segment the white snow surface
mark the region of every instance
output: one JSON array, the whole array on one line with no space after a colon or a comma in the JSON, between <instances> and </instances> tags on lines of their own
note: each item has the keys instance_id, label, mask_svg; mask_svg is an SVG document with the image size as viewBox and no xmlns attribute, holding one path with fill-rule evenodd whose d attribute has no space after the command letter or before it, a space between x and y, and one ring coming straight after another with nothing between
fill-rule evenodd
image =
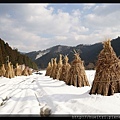
<instances>
[{"instance_id":1,"label":"white snow surface","mask_svg":"<svg viewBox=\"0 0 120 120\"><path fill-rule=\"evenodd\" d=\"M39 53L36 57L35 60L41 57L51 51L49 50L45 50L40 52Z\"/></svg>"},{"instance_id":2,"label":"white snow surface","mask_svg":"<svg viewBox=\"0 0 120 120\"><path fill-rule=\"evenodd\" d=\"M44 106L48 106L51 110L52 115L69 114L69 115L74 114L119 114L120 112L120 93L115 93L114 95L108 96L104 96L96 94L97 95L91 95L89 94L95 74L95 70L86 70L86 75L87 75L90 86L80 87L76 87L72 85L66 85L64 81L56 80L58 79L53 79L48 76L45 76L46 71L44 70L39 71L43 74L39 74L33 73L32 75L28 76L17 76L14 78L8 79L10 78L0 77L0 114L5 114L9 115L16 114L26 114L33 115L31 114L40 115L40 111Z\"/></svg>"}]
</instances>

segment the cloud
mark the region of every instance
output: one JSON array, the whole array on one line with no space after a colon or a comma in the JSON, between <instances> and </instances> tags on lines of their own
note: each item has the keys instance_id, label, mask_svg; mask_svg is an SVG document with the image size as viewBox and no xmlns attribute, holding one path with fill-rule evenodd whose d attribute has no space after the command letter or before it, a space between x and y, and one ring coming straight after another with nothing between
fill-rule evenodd
<instances>
[{"instance_id":1,"label":"cloud","mask_svg":"<svg viewBox=\"0 0 120 120\"><path fill-rule=\"evenodd\" d=\"M93 9L93 13L91 13L85 16L86 20L87 18L86 22L87 20L89 25L91 22L91 25L95 26L96 28L99 27L110 27L115 26L113 27L117 26L115 27L119 26L120 21L119 23L120 18L119 13L120 15L120 5L118 4L119 5L115 4L104 4L100 5L98 7L98 5Z\"/></svg>"},{"instance_id":2,"label":"cloud","mask_svg":"<svg viewBox=\"0 0 120 120\"><path fill-rule=\"evenodd\" d=\"M105 16L113 13L120 10L120 4L117 4L113 3L115 4L111 4L107 3L109 4L105 3L107 4L100 4L96 6L95 7L93 10L96 14L96 15Z\"/></svg>"},{"instance_id":3,"label":"cloud","mask_svg":"<svg viewBox=\"0 0 120 120\"><path fill-rule=\"evenodd\" d=\"M102 40L103 39L104 41L104 36L108 36L112 38L119 36L120 22L120 10L119 3L116 7L116 5L109 4L111 5L104 4L100 5L101 4L84 4L78 5L81 7L73 8L71 6L71 11L63 11L61 8L57 9L53 6L50 6L50 4L34 4L31 3L27 4L1 4L0 7L0 27L1 25L0 33L0 37L9 43L12 47L16 47L19 51L23 51L28 52L36 50L42 50L59 44L72 46L80 44L90 44L98 42ZM64 7L69 7L69 5L65 5ZM83 10L82 8L83 5Z\"/></svg>"},{"instance_id":4,"label":"cloud","mask_svg":"<svg viewBox=\"0 0 120 120\"><path fill-rule=\"evenodd\" d=\"M93 10L93 12L88 14L84 16L84 25L90 29L91 28L90 32L91 32L90 34L92 35L93 34L93 37L95 37L94 35L96 34L100 35L97 37L101 37L101 35L103 39L106 37L108 37L112 39L117 37L119 36L120 22L120 15L119 17L120 11L120 5L118 4L119 5L113 4L114 5L110 4L104 4L100 5L97 5Z\"/></svg>"},{"instance_id":5,"label":"cloud","mask_svg":"<svg viewBox=\"0 0 120 120\"><path fill-rule=\"evenodd\" d=\"M93 3L85 3L84 2L83 7L84 5L83 10L88 10L95 6L97 4Z\"/></svg>"}]
</instances>

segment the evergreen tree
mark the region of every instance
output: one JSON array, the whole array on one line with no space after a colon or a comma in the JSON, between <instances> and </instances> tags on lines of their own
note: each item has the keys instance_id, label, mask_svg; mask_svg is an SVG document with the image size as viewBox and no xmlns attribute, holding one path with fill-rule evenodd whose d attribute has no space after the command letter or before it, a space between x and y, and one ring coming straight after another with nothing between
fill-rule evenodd
<instances>
[{"instance_id":1,"label":"evergreen tree","mask_svg":"<svg viewBox=\"0 0 120 120\"><path fill-rule=\"evenodd\" d=\"M29 67L37 70L38 68L35 62L34 62L27 56L19 53L21 52L18 52L18 49L13 49L8 45L10 44L6 43L1 39L0 40L0 66L2 66L2 64L6 64L7 60L7 57L9 57L9 60L13 65L14 68L17 62L19 65L22 64L20 65L24 64Z\"/></svg>"}]
</instances>

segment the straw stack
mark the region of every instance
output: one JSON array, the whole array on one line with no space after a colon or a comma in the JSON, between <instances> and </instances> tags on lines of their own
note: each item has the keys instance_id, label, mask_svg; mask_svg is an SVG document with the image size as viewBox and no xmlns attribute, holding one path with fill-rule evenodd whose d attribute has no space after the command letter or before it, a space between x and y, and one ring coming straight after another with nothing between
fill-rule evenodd
<instances>
[{"instance_id":1,"label":"straw stack","mask_svg":"<svg viewBox=\"0 0 120 120\"><path fill-rule=\"evenodd\" d=\"M55 75L53 78L54 79L58 79L59 81L60 77L60 76L62 72L62 65L63 67L62 59L62 55L60 53L60 56L59 61L56 68Z\"/></svg>"},{"instance_id":2,"label":"straw stack","mask_svg":"<svg viewBox=\"0 0 120 120\"><path fill-rule=\"evenodd\" d=\"M14 69L12 63L11 66L11 75L13 79L15 76L15 74Z\"/></svg>"},{"instance_id":3,"label":"straw stack","mask_svg":"<svg viewBox=\"0 0 120 120\"><path fill-rule=\"evenodd\" d=\"M52 67L50 62L49 61L47 68L46 67L46 72L45 76L49 76L50 75L51 67Z\"/></svg>"},{"instance_id":4,"label":"straw stack","mask_svg":"<svg viewBox=\"0 0 120 120\"><path fill-rule=\"evenodd\" d=\"M8 62L6 65L5 70L6 68L5 77L10 78L14 77L12 75L11 62Z\"/></svg>"},{"instance_id":5,"label":"straw stack","mask_svg":"<svg viewBox=\"0 0 120 120\"><path fill-rule=\"evenodd\" d=\"M3 63L0 69L0 76L3 76L4 78L6 70L5 69L5 65Z\"/></svg>"},{"instance_id":6,"label":"straw stack","mask_svg":"<svg viewBox=\"0 0 120 120\"><path fill-rule=\"evenodd\" d=\"M96 64L96 72L95 76L90 92L90 94L100 94L106 96L113 95L115 93L119 93L120 91L120 61L117 57L111 45L111 44L110 40L106 40L108 41L104 41L103 45L103 49L101 51L98 56L98 60Z\"/></svg>"},{"instance_id":7,"label":"straw stack","mask_svg":"<svg viewBox=\"0 0 120 120\"><path fill-rule=\"evenodd\" d=\"M29 75L28 71L29 67L27 66L26 65L23 71L22 70L22 75L27 76Z\"/></svg>"},{"instance_id":8,"label":"straw stack","mask_svg":"<svg viewBox=\"0 0 120 120\"><path fill-rule=\"evenodd\" d=\"M48 74L48 76L51 76L52 75L53 63L53 59L55 58L51 58L51 63L50 61L51 66L50 70Z\"/></svg>"},{"instance_id":9,"label":"straw stack","mask_svg":"<svg viewBox=\"0 0 120 120\"><path fill-rule=\"evenodd\" d=\"M14 69L15 75L16 76L21 76L22 72L21 68L19 66L17 62L16 64L16 68Z\"/></svg>"},{"instance_id":10,"label":"straw stack","mask_svg":"<svg viewBox=\"0 0 120 120\"><path fill-rule=\"evenodd\" d=\"M65 55L63 63L61 77L60 75L60 80L64 80L62 81L66 82L68 77L69 71L71 67L71 66L68 62L69 59L68 59L67 55Z\"/></svg>"},{"instance_id":11,"label":"straw stack","mask_svg":"<svg viewBox=\"0 0 120 120\"><path fill-rule=\"evenodd\" d=\"M71 63L71 67L69 72L68 79L66 82L68 85L73 85L77 87L89 86L89 83L86 75L85 70L83 63L83 62L79 56L79 55L75 50L75 55L74 53L75 58Z\"/></svg>"},{"instance_id":12,"label":"straw stack","mask_svg":"<svg viewBox=\"0 0 120 120\"><path fill-rule=\"evenodd\" d=\"M58 59L54 58L53 59L53 67L52 68L50 77L54 78L55 76L55 72L56 70L57 64L56 60Z\"/></svg>"}]
</instances>

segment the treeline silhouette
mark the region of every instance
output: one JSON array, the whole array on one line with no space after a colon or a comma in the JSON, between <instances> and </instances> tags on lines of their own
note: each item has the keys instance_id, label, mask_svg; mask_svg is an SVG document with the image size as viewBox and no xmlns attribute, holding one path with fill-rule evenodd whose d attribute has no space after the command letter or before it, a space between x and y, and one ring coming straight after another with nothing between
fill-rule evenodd
<instances>
[{"instance_id":1,"label":"treeline silhouette","mask_svg":"<svg viewBox=\"0 0 120 120\"><path fill-rule=\"evenodd\" d=\"M13 65L14 67L16 64L17 63L21 65L24 64L27 66L36 70L38 69L37 64L30 59L29 57L24 54L21 54L18 50L17 48L13 49L8 45L10 44L3 42L5 41L0 38L0 66L2 66L2 64L6 64L8 60L9 58L9 60Z\"/></svg>"}]
</instances>

